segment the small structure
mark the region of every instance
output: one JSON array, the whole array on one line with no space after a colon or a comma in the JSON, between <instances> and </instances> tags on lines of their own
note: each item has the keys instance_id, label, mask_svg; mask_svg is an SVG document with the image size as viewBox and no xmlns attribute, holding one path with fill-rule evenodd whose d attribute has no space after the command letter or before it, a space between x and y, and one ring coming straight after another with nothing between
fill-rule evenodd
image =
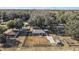
<instances>
[{"instance_id":1,"label":"small structure","mask_svg":"<svg viewBox=\"0 0 79 59\"><path fill-rule=\"evenodd\" d=\"M56 27L56 31L57 35L64 35L65 33L64 29L64 27L65 29L64 24L58 24Z\"/></svg>"}]
</instances>

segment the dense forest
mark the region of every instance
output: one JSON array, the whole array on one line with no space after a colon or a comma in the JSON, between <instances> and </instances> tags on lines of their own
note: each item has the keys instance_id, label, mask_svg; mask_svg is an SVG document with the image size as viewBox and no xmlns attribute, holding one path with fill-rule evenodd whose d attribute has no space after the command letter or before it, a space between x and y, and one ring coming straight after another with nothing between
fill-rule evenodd
<instances>
[{"instance_id":1,"label":"dense forest","mask_svg":"<svg viewBox=\"0 0 79 59\"><path fill-rule=\"evenodd\" d=\"M3 20L3 22L7 22L10 24L6 24L10 27L14 27L17 25L15 24L20 24L16 27L20 27L18 26L21 25L22 22L27 22L32 26L37 26L43 29L43 28L47 28L47 29L51 30L51 32L55 34L57 31L56 29L55 29L58 24L64 24L64 27L65 35L76 36L74 35L79 35L79 11L70 11L66 10L68 11L64 10L65 11L61 10L56 11L58 10L0 10L0 21ZM1 26L0 27L0 33L4 32L6 29L5 27ZM18 21L20 23L17 23ZM18 20L19 19L21 20Z\"/></svg>"}]
</instances>

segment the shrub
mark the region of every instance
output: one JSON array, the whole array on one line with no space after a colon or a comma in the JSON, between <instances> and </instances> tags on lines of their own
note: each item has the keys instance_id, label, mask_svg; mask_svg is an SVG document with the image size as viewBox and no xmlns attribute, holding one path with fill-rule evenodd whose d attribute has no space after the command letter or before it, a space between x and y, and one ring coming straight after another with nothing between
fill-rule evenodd
<instances>
[{"instance_id":1,"label":"shrub","mask_svg":"<svg viewBox=\"0 0 79 59\"><path fill-rule=\"evenodd\" d=\"M4 34L0 34L0 43L5 43L6 42L6 38Z\"/></svg>"},{"instance_id":2,"label":"shrub","mask_svg":"<svg viewBox=\"0 0 79 59\"><path fill-rule=\"evenodd\" d=\"M15 19L15 27L18 28L23 28L21 27L25 24L24 23L22 19Z\"/></svg>"},{"instance_id":3,"label":"shrub","mask_svg":"<svg viewBox=\"0 0 79 59\"><path fill-rule=\"evenodd\" d=\"M14 28L15 26L15 21L14 20L10 20L9 22L8 20L7 26L10 28Z\"/></svg>"},{"instance_id":4,"label":"shrub","mask_svg":"<svg viewBox=\"0 0 79 59\"><path fill-rule=\"evenodd\" d=\"M0 34L2 34L6 29L7 31L7 27L5 26L0 25Z\"/></svg>"}]
</instances>

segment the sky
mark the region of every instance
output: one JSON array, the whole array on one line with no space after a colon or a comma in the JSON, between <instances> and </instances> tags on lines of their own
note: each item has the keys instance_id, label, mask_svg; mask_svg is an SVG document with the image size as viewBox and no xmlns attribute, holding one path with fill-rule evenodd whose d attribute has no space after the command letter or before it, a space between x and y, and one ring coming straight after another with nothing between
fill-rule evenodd
<instances>
[{"instance_id":1,"label":"sky","mask_svg":"<svg viewBox=\"0 0 79 59\"><path fill-rule=\"evenodd\" d=\"M0 9L47 9L60 10L79 10L79 0L0 0Z\"/></svg>"},{"instance_id":2,"label":"sky","mask_svg":"<svg viewBox=\"0 0 79 59\"><path fill-rule=\"evenodd\" d=\"M38 9L45 10L43 9L50 10L79 10L79 7L0 7L0 9Z\"/></svg>"},{"instance_id":3,"label":"sky","mask_svg":"<svg viewBox=\"0 0 79 59\"><path fill-rule=\"evenodd\" d=\"M0 0L0 7L79 7L79 0Z\"/></svg>"}]
</instances>

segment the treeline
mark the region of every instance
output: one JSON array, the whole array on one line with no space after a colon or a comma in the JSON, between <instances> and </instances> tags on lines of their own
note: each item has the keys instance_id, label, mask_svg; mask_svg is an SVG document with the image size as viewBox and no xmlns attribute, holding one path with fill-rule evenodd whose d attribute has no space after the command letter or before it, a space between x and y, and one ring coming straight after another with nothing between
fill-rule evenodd
<instances>
[{"instance_id":1,"label":"treeline","mask_svg":"<svg viewBox=\"0 0 79 59\"><path fill-rule=\"evenodd\" d=\"M25 21L27 21L30 17L30 12L32 11L26 10L0 10L0 19L4 19L2 20L5 21L5 22L10 20L14 20L16 18L20 18Z\"/></svg>"},{"instance_id":2,"label":"treeline","mask_svg":"<svg viewBox=\"0 0 79 59\"><path fill-rule=\"evenodd\" d=\"M79 35L79 11L59 11L45 10L1 10L0 13L0 21L2 18L4 22L12 20L16 20L15 19L17 20L19 18L23 20L25 23L25 21L30 23L30 25L35 26L37 26L43 29L44 28L49 28L47 29L51 30L52 34L53 33L57 32L55 29L58 24L64 24L64 30L66 35L75 36L75 35Z\"/></svg>"},{"instance_id":3,"label":"treeline","mask_svg":"<svg viewBox=\"0 0 79 59\"><path fill-rule=\"evenodd\" d=\"M64 24L64 27L65 35L76 36L77 35L78 37L79 33L79 11L34 11L31 15L30 19L29 20L30 24L38 26L42 28L45 28L46 24L50 30L54 33L57 32L56 29L55 29L58 24Z\"/></svg>"}]
</instances>

